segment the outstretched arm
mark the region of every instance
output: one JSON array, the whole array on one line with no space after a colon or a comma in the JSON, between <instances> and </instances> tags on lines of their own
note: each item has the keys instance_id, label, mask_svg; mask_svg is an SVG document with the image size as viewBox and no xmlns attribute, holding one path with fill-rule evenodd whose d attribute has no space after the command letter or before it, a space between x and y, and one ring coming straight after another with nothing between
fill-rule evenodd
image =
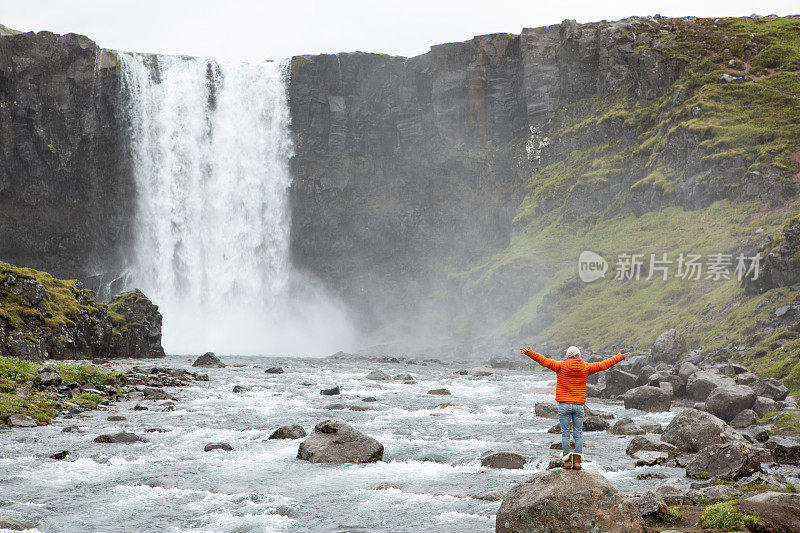
<instances>
[{"instance_id":1,"label":"outstretched arm","mask_svg":"<svg viewBox=\"0 0 800 533\"><path fill-rule=\"evenodd\" d=\"M521 353L529 357L541 365L554 371L558 371L561 367L561 361L556 361L548 358L530 349L530 347L526 348L521 348Z\"/></svg>"},{"instance_id":2,"label":"outstretched arm","mask_svg":"<svg viewBox=\"0 0 800 533\"><path fill-rule=\"evenodd\" d=\"M626 353L624 354L620 352L616 355L612 357L599 362L592 363L588 364L588 371L590 375L599 371L606 370L611 367L623 360L630 358L630 354Z\"/></svg>"}]
</instances>

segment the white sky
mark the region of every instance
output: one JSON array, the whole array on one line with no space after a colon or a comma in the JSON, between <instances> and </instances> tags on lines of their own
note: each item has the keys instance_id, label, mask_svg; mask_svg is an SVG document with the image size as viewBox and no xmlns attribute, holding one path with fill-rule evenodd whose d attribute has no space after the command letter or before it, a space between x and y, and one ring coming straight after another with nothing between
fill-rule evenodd
<instances>
[{"instance_id":1,"label":"white sky","mask_svg":"<svg viewBox=\"0 0 800 533\"><path fill-rule=\"evenodd\" d=\"M554 24L568 18L583 22L620 19L631 15L700 16L741 16L753 13L786 15L800 12L798 1L678 0L655 2L624 0L609 1L465 0L294 0L278 1L230 0L0 0L0 24L23 31L49 30L58 33L72 32L87 35L103 47L130 51L185 54L244 60L275 59L306 53L331 53L357 50L411 56L426 52L432 44L466 40L475 35L498 32L520 33L521 28Z\"/></svg>"}]
</instances>

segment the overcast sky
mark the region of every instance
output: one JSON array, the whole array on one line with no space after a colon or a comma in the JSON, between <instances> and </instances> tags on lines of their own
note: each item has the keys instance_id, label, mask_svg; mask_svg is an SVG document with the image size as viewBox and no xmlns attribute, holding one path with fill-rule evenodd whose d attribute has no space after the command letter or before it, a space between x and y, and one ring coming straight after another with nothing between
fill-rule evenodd
<instances>
[{"instance_id":1,"label":"overcast sky","mask_svg":"<svg viewBox=\"0 0 800 533\"><path fill-rule=\"evenodd\" d=\"M631 15L700 16L744 16L752 13L785 15L800 12L799 1L677 0L654 2L623 0L609 1L535 0L408 0L400 2L385 0L288 0L279 2L246 0L0 0L0 24L23 31L49 30L58 33L80 33L90 37L103 47L131 51L184 54L246 60L275 59L306 53L319 53L357 50L411 56L426 52L431 44L466 40L475 35L498 32L518 33L522 28L554 24L568 18L583 22L620 19Z\"/></svg>"}]
</instances>

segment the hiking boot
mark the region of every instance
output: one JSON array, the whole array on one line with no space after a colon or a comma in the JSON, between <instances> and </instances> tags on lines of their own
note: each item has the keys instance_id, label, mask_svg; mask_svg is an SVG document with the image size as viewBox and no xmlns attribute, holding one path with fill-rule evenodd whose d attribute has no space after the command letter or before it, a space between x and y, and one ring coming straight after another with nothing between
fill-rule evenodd
<instances>
[{"instance_id":1,"label":"hiking boot","mask_svg":"<svg viewBox=\"0 0 800 533\"><path fill-rule=\"evenodd\" d=\"M572 454L573 456L573 461L572 468L576 470L581 470L582 455L580 454Z\"/></svg>"},{"instance_id":2,"label":"hiking boot","mask_svg":"<svg viewBox=\"0 0 800 533\"><path fill-rule=\"evenodd\" d=\"M573 454L571 453L566 456L565 458L562 454L562 457L563 461L562 468L567 470L573 468Z\"/></svg>"}]
</instances>

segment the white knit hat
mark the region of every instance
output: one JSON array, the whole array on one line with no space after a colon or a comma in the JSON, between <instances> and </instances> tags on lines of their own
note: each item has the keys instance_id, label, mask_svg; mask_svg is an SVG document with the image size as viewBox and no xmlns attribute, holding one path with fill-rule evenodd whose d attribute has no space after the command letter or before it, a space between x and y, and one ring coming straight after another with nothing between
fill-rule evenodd
<instances>
[{"instance_id":1,"label":"white knit hat","mask_svg":"<svg viewBox=\"0 0 800 533\"><path fill-rule=\"evenodd\" d=\"M566 351L566 356L567 358L571 358L580 357L581 353L578 347L576 346L570 346Z\"/></svg>"}]
</instances>

